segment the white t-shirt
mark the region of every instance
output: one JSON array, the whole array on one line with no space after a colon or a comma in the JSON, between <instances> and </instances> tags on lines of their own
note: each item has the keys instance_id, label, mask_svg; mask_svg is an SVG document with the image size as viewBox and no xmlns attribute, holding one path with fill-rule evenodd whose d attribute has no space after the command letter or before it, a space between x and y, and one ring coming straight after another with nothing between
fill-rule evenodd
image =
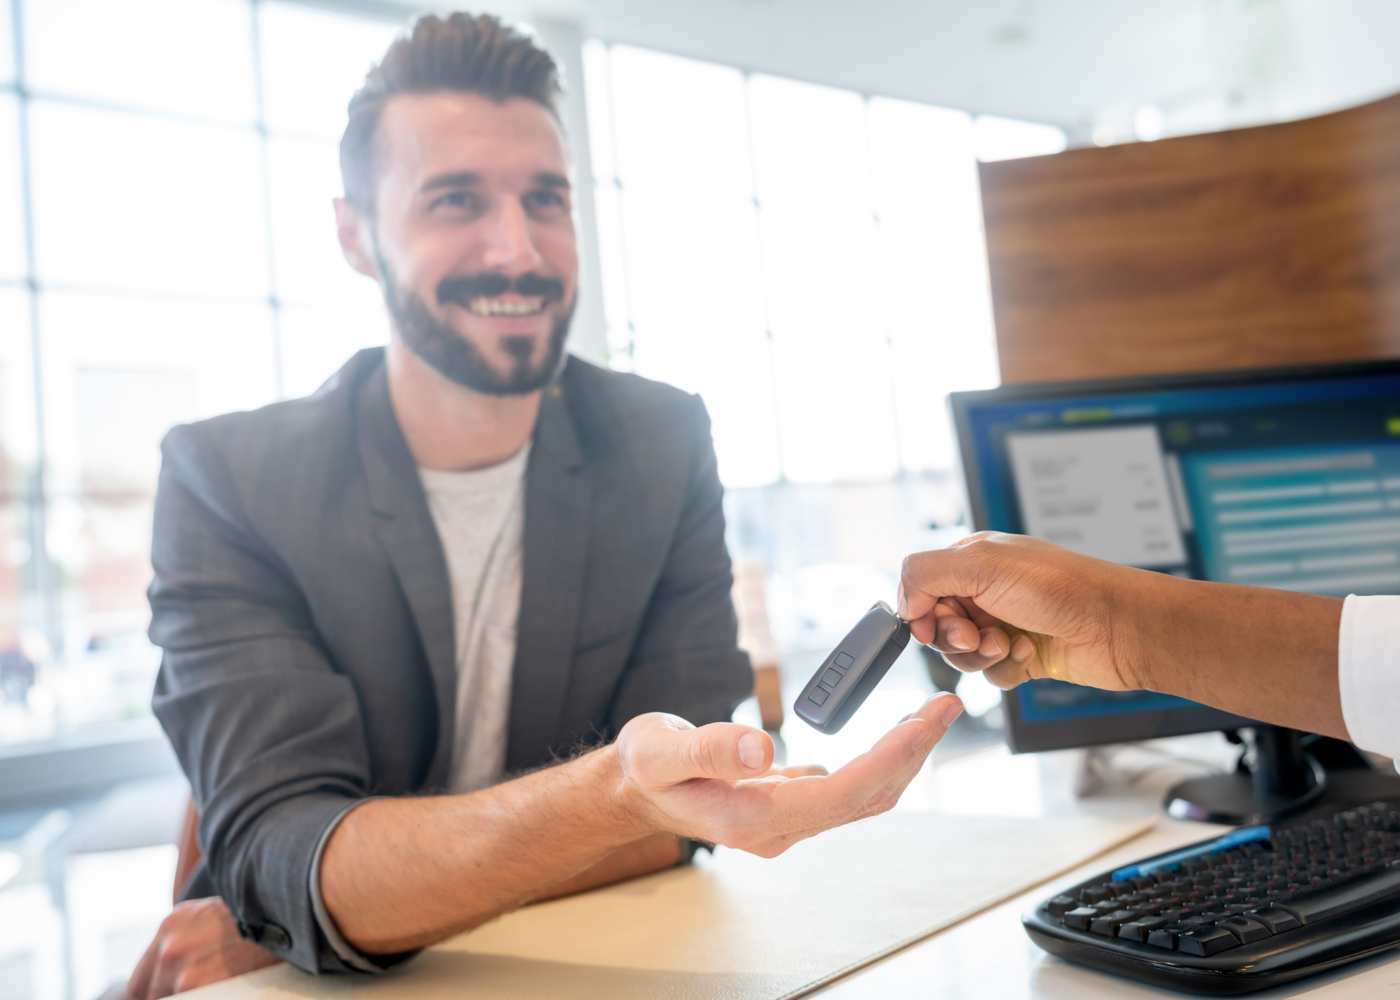
<instances>
[{"instance_id":1,"label":"white t-shirt","mask_svg":"<svg viewBox=\"0 0 1400 1000\"><path fill-rule=\"evenodd\" d=\"M1348 597L1344 603L1339 638L1339 681L1343 716L1351 741L1362 748L1393 759L1400 758L1400 596L1353 596Z\"/></svg>"},{"instance_id":2,"label":"white t-shirt","mask_svg":"<svg viewBox=\"0 0 1400 1000\"><path fill-rule=\"evenodd\" d=\"M528 442L515 456L496 466L464 472L418 471L446 557L453 600L457 684L454 745L449 778L450 792L472 792L496 782L504 773L511 683L522 582L525 473L530 449Z\"/></svg>"}]
</instances>

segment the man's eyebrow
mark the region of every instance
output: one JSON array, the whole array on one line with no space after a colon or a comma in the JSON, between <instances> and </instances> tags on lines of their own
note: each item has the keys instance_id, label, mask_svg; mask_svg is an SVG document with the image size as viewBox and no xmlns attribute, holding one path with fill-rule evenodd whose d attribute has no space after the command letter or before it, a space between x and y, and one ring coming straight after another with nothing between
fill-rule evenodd
<instances>
[{"instance_id":1,"label":"man's eyebrow","mask_svg":"<svg viewBox=\"0 0 1400 1000\"><path fill-rule=\"evenodd\" d=\"M421 193L448 188L472 187L481 184L481 177L478 173L470 171L458 171L433 177L424 182L420 189Z\"/></svg>"},{"instance_id":2,"label":"man's eyebrow","mask_svg":"<svg viewBox=\"0 0 1400 1000\"><path fill-rule=\"evenodd\" d=\"M549 172L539 172L534 177L535 184L542 188L568 190L571 186L569 180L565 175Z\"/></svg>"}]
</instances>

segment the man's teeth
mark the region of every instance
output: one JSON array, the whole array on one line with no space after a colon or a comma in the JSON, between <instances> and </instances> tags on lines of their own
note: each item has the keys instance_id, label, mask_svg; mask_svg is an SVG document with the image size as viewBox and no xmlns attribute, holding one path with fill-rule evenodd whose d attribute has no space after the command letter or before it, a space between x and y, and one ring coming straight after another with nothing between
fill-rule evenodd
<instances>
[{"instance_id":1,"label":"man's teeth","mask_svg":"<svg viewBox=\"0 0 1400 1000\"><path fill-rule=\"evenodd\" d=\"M525 315L538 312L543 308L544 301L542 297L516 298L511 299L478 297L469 301L468 308L473 312L479 315Z\"/></svg>"}]
</instances>

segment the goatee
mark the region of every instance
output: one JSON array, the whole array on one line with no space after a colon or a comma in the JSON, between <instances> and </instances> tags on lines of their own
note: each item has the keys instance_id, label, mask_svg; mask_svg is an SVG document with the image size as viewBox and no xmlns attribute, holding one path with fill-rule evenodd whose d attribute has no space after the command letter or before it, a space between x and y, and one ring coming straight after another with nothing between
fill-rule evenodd
<instances>
[{"instance_id":1,"label":"goatee","mask_svg":"<svg viewBox=\"0 0 1400 1000\"><path fill-rule=\"evenodd\" d=\"M385 283L385 302L392 321L405 345L431 367L453 382L480 393L499 396L528 394L542 389L556 376L564 361L564 347L574 308L574 301L556 318L541 361L531 364L535 343L533 336L503 337L502 346L512 359L510 370L502 375L492 367L480 349L449 326L436 318L421 297L406 289L398 289L383 259L377 261ZM444 279L435 291L440 304L452 301L463 303L483 293L489 297L513 290L522 295L542 297L546 304L563 299L563 285L556 279L528 273L512 279L498 273L470 276L455 276Z\"/></svg>"}]
</instances>

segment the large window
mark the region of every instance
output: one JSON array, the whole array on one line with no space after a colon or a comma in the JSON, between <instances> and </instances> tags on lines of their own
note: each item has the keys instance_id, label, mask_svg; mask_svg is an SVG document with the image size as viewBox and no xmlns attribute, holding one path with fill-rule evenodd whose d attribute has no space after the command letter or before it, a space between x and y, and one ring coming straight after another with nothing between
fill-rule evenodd
<instances>
[{"instance_id":1,"label":"large window","mask_svg":"<svg viewBox=\"0 0 1400 1000\"><path fill-rule=\"evenodd\" d=\"M1065 145L1059 129L827 88L625 46L591 43L584 52L612 364L700 392L710 409L723 480L729 486L886 480L900 473L949 469L953 461L943 399L950 390L991 386L997 377L976 168L977 160L1057 151Z\"/></svg>"},{"instance_id":2,"label":"large window","mask_svg":"<svg viewBox=\"0 0 1400 1000\"><path fill-rule=\"evenodd\" d=\"M348 98L400 24L267 0L0 0L0 523L0 744L41 740L70 728L146 714L158 653L147 641L150 524L161 437L172 424L310 392L358 347L384 340L386 327L376 290L345 266L335 241L331 200L340 190L336 150Z\"/></svg>"},{"instance_id":3,"label":"large window","mask_svg":"<svg viewBox=\"0 0 1400 1000\"><path fill-rule=\"evenodd\" d=\"M998 378L977 175L977 160L1053 153L1065 147L1065 134L1057 128L817 86L625 46L593 42L584 47L589 123L611 364L698 392L709 409L726 500L730 550L737 560L763 564L774 633L786 653L824 648L876 597L891 597L900 556L954 538L960 506L952 478L954 444L945 409L948 391L994 386Z\"/></svg>"}]
</instances>

